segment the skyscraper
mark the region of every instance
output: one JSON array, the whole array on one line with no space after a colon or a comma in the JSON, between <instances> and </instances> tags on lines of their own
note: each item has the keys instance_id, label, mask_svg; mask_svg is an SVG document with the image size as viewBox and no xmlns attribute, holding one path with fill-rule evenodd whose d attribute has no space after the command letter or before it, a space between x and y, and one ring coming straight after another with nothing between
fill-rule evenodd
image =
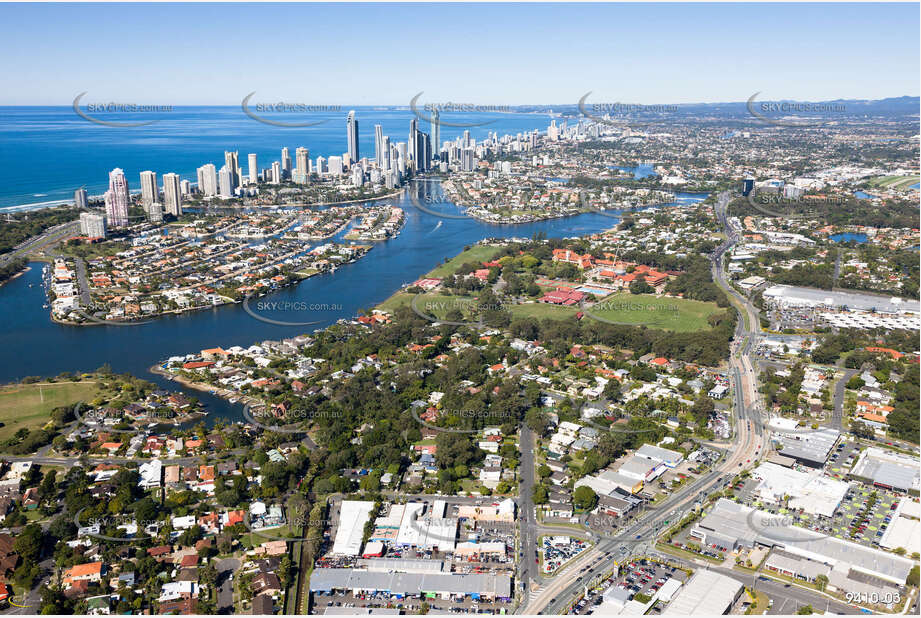
<instances>
[{"instance_id":1,"label":"skyscraper","mask_svg":"<svg viewBox=\"0 0 921 618\"><path fill-rule=\"evenodd\" d=\"M109 179L109 188L104 195L107 220L113 227L120 227L128 225L128 212L130 201L128 184L123 171L121 168L115 168L110 172Z\"/></svg>"},{"instance_id":2,"label":"skyscraper","mask_svg":"<svg viewBox=\"0 0 921 618\"><path fill-rule=\"evenodd\" d=\"M158 191L156 173L152 171L143 171L140 173L141 193L141 202L145 207L158 200Z\"/></svg>"},{"instance_id":3,"label":"skyscraper","mask_svg":"<svg viewBox=\"0 0 921 618\"><path fill-rule=\"evenodd\" d=\"M178 217L182 214L180 179L179 175L174 173L168 173L163 175L163 190L164 198L163 202L165 212Z\"/></svg>"},{"instance_id":4,"label":"skyscraper","mask_svg":"<svg viewBox=\"0 0 921 618\"><path fill-rule=\"evenodd\" d=\"M282 167L280 161L274 161L272 164L272 184L278 184L281 182L282 174Z\"/></svg>"},{"instance_id":5,"label":"skyscraper","mask_svg":"<svg viewBox=\"0 0 921 618\"><path fill-rule=\"evenodd\" d=\"M258 181L258 173L259 173L257 161L257 153L250 153L248 156L248 160L249 182L252 184L256 184Z\"/></svg>"},{"instance_id":6,"label":"skyscraper","mask_svg":"<svg viewBox=\"0 0 921 618\"><path fill-rule=\"evenodd\" d=\"M407 143L403 142L397 142L396 147L398 153L397 164L397 169L402 177L406 175L408 154Z\"/></svg>"},{"instance_id":7,"label":"skyscraper","mask_svg":"<svg viewBox=\"0 0 921 618\"><path fill-rule=\"evenodd\" d=\"M384 139L381 125L379 124L374 125L375 133L375 162L378 168L383 167L384 151L384 147L383 143Z\"/></svg>"},{"instance_id":8,"label":"skyscraper","mask_svg":"<svg viewBox=\"0 0 921 618\"><path fill-rule=\"evenodd\" d=\"M471 148L466 148L461 151L461 170L467 172L472 172L475 168L476 164L475 151Z\"/></svg>"},{"instance_id":9,"label":"skyscraper","mask_svg":"<svg viewBox=\"0 0 921 618\"><path fill-rule=\"evenodd\" d=\"M225 163L231 174L231 179L232 183L231 188L231 193L240 183L240 171L238 153L237 151L225 151Z\"/></svg>"},{"instance_id":10,"label":"skyscraper","mask_svg":"<svg viewBox=\"0 0 921 618\"><path fill-rule=\"evenodd\" d=\"M302 147L298 147L295 152L295 159L296 167L294 177L294 182L301 184L306 184L310 173L310 168L309 149Z\"/></svg>"},{"instance_id":11,"label":"skyscraper","mask_svg":"<svg viewBox=\"0 0 921 618\"><path fill-rule=\"evenodd\" d=\"M418 130L416 118L410 120L410 126L408 138L408 154L410 161L410 165L414 170L418 168L418 154L417 149L418 135L417 137Z\"/></svg>"},{"instance_id":12,"label":"skyscraper","mask_svg":"<svg viewBox=\"0 0 921 618\"><path fill-rule=\"evenodd\" d=\"M81 209L85 209L88 207L88 203L87 192L85 188L79 188L74 193L74 202L76 207Z\"/></svg>"},{"instance_id":13,"label":"skyscraper","mask_svg":"<svg viewBox=\"0 0 921 618\"><path fill-rule=\"evenodd\" d=\"M431 149L429 137L427 133L415 129L412 135L413 140L410 146L414 169L415 173L420 173L429 169L431 160Z\"/></svg>"},{"instance_id":14,"label":"skyscraper","mask_svg":"<svg viewBox=\"0 0 921 618\"><path fill-rule=\"evenodd\" d=\"M216 169L214 164L209 163L198 168L198 189L205 197L217 195L218 189L218 182Z\"/></svg>"},{"instance_id":15,"label":"skyscraper","mask_svg":"<svg viewBox=\"0 0 921 618\"><path fill-rule=\"evenodd\" d=\"M234 188L233 183L233 173L230 167L226 164L221 169L219 173L219 185L220 197L226 199L232 197Z\"/></svg>"},{"instance_id":16,"label":"skyscraper","mask_svg":"<svg viewBox=\"0 0 921 618\"><path fill-rule=\"evenodd\" d=\"M433 109L431 116L431 142L433 158L439 158L441 146L440 137L440 122L439 117L440 115L437 109Z\"/></svg>"},{"instance_id":17,"label":"skyscraper","mask_svg":"<svg viewBox=\"0 0 921 618\"><path fill-rule=\"evenodd\" d=\"M384 170L390 170L391 145L389 136L384 136L383 139L382 151L380 157L381 160L378 165Z\"/></svg>"},{"instance_id":18,"label":"skyscraper","mask_svg":"<svg viewBox=\"0 0 921 618\"><path fill-rule=\"evenodd\" d=\"M283 176L287 178L291 176L292 168L292 161L290 156L289 147L283 147L281 153L281 169Z\"/></svg>"},{"instance_id":19,"label":"skyscraper","mask_svg":"<svg viewBox=\"0 0 921 618\"><path fill-rule=\"evenodd\" d=\"M358 121L355 115L355 111L353 110L348 112L347 121L347 138L348 152L350 159L350 164L359 161L359 145L358 141L359 133Z\"/></svg>"}]
</instances>

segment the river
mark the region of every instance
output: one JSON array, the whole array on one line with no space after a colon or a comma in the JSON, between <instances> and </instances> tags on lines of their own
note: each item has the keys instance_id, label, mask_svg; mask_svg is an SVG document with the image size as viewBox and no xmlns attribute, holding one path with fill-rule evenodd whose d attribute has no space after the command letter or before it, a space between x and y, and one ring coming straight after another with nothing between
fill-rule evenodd
<instances>
[{"instance_id":1,"label":"river","mask_svg":"<svg viewBox=\"0 0 921 618\"><path fill-rule=\"evenodd\" d=\"M147 368L166 358L217 346L249 345L267 339L281 339L328 326L341 318L348 318L383 301L404 284L413 281L445 259L484 238L528 238L539 232L551 237L571 237L600 232L616 225L618 218L595 213L518 225L494 225L467 218L442 218L416 208L407 193L399 198L382 201L400 206L406 212L406 223L399 236L379 243L361 260L279 291L261 300L336 307L332 309L263 314L278 320L293 322L318 321L310 326L282 326L255 319L237 304L176 316L168 316L142 325L77 327L57 325L50 320L48 310L42 308L45 298L41 280L42 263L33 263L30 271L0 287L0 319L5 326L0 334L0 348L5 362L0 367L0 384L30 376L52 376L67 371L90 371L108 363L116 373L128 372L168 388L182 390L204 402L209 411L209 422L219 417L241 421L241 407L204 392L181 388L179 384L150 373ZM440 187L434 181L414 184L424 208L456 215L460 211L451 203L440 201ZM678 194L678 205L702 200L706 196Z\"/></svg>"}]
</instances>

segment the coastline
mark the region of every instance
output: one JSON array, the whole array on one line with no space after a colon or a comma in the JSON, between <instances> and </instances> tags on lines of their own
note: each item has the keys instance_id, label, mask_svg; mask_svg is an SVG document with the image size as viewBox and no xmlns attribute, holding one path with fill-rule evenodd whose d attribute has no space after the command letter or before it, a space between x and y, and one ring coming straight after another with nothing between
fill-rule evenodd
<instances>
[{"instance_id":1,"label":"coastline","mask_svg":"<svg viewBox=\"0 0 921 618\"><path fill-rule=\"evenodd\" d=\"M150 373L163 377L170 381L176 382L185 387L214 395L226 400L237 399L237 403L253 405L261 405L263 402L248 395L222 387L192 380L182 375L175 374L165 369L163 369L161 365L157 364L147 368Z\"/></svg>"}]
</instances>

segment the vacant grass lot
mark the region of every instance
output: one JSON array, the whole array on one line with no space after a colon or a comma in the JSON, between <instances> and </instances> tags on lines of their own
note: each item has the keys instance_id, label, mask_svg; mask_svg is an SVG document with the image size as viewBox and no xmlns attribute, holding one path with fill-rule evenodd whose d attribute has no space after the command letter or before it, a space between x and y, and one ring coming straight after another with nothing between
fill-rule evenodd
<instances>
[{"instance_id":1,"label":"vacant grass lot","mask_svg":"<svg viewBox=\"0 0 921 618\"><path fill-rule=\"evenodd\" d=\"M679 332L689 332L710 329L707 317L722 310L714 303L642 294L636 295L626 292L616 292L588 309L591 315L613 322Z\"/></svg>"},{"instance_id":2,"label":"vacant grass lot","mask_svg":"<svg viewBox=\"0 0 921 618\"><path fill-rule=\"evenodd\" d=\"M446 263L441 264L428 273L425 277L438 278L443 278L453 274L462 264L470 262L475 262L480 263L485 261L489 261L499 252L499 248L485 245L476 245L462 252L450 260Z\"/></svg>"},{"instance_id":3,"label":"vacant grass lot","mask_svg":"<svg viewBox=\"0 0 921 618\"><path fill-rule=\"evenodd\" d=\"M510 312L514 318L531 318L539 320L548 319L561 320L573 317L580 310L576 307L569 307L543 303L531 303L527 304L521 304L510 308Z\"/></svg>"},{"instance_id":4,"label":"vacant grass lot","mask_svg":"<svg viewBox=\"0 0 921 618\"><path fill-rule=\"evenodd\" d=\"M51 410L56 407L75 404L80 401L90 402L100 390L96 382L67 382L65 383L41 383L0 387L0 422L5 423L0 429L0 440L5 440L22 428L31 429L43 426L49 420Z\"/></svg>"},{"instance_id":5,"label":"vacant grass lot","mask_svg":"<svg viewBox=\"0 0 921 618\"><path fill-rule=\"evenodd\" d=\"M399 307L412 305L414 297L419 297L415 301L415 307L422 313L440 319L446 319L447 314L454 309L460 310L466 317L470 317L470 310L476 301L473 296L446 296L439 293L427 293L416 295L404 292L397 292L377 308L391 312Z\"/></svg>"}]
</instances>

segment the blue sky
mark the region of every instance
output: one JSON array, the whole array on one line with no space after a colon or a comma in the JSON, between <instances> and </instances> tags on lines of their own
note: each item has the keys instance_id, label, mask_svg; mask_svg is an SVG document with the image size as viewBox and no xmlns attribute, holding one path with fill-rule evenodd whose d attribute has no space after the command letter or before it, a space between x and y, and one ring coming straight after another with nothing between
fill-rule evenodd
<instances>
[{"instance_id":1,"label":"blue sky","mask_svg":"<svg viewBox=\"0 0 921 618\"><path fill-rule=\"evenodd\" d=\"M0 74L0 105L68 105L79 92L89 92L85 100L167 104L238 104L247 93L257 91L259 100L348 105L407 104L414 94L424 90L423 101L466 102L482 104L573 103L590 90L592 102L669 103L743 101L759 90L763 99L825 100L835 98L878 98L919 94L919 4L529 4L0 4L0 22L5 25L0 47L5 69Z\"/></svg>"}]
</instances>

